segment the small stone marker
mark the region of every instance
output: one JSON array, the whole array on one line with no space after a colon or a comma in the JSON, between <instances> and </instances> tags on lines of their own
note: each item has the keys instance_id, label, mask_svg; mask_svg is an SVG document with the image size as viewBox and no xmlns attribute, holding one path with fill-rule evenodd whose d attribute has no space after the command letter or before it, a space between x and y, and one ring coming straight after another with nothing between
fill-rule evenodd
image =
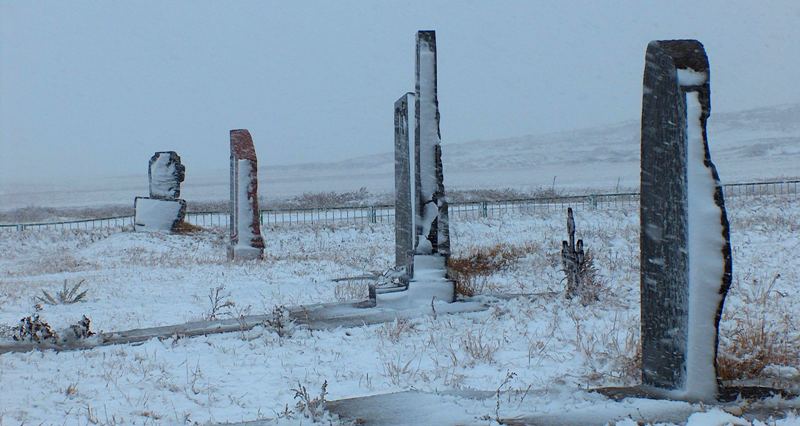
<instances>
[{"instance_id":1,"label":"small stone marker","mask_svg":"<svg viewBox=\"0 0 800 426\"><path fill-rule=\"evenodd\" d=\"M732 265L728 223L719 176L711 160L707 138L706 123L710 113L709 63L702 44L695 40L652 41L647 47L642 114L641 153L641 280L642 384L668 391L668 397L693 400L714 400L718 393L718 378L716 367L719 322L725 297L730 286Z\"/></svg>"},{"instance_id":2,"label":"small stone marker","mask_svg":"<svg viewBox=\"0 0 800 426\"><path fill-rule=\"evenodd\" d=\"M180 198L181 185L185 177L185 168L181 162L180 156L175 151L166 151L164 152L156 152L151 158L149 162L149 189L151 198L170 200L174 200Z\"/></svg>"},{"instance_id":3,"label":"small stone marker","mask_svg":"<svg viewBox=\"0 0 800 426\"><path fill-rule=\"evenodd\" d=\"M416 214L415 203L416 186L413 179L415 172L410 156L412 151L410 143L408 105L414 98L414 93L407 93L397 100L394 105L395 131L395 234L396 238L395 245L396 260L395 264L398 269L403 269L408 277L413 276L413 254L415 245L414 236Z\"/></svg>"},{"instance_id":4,"label":"small stone marker","mask_svg":"<svg viewBox=\"0 0 800 426\"><path fill-rule=\"evenodd\" d=\"M241 259L248 260L261 258L265 247L264 242L260 229L260 221L258 201L257 160L252 138L248 130L244 129L230 130L230 202L229 206L230 214L230 242L228 248L228 260Z\"/></svg>"},{"instance_id":5,"label":"small stone marker","mask_svg":"<svg viewBox=\"0 0 800 426\"><path fill-rule=\"evenodd\" d=\"M155 152L149 161L148 172L150 197L135 197L134 231L174 231L184 219L186 210L186 202L178 198L181 190L180 186L185 177L185 168L182 164L179 155L173 151Z\"/></svg>"}]
</instances>

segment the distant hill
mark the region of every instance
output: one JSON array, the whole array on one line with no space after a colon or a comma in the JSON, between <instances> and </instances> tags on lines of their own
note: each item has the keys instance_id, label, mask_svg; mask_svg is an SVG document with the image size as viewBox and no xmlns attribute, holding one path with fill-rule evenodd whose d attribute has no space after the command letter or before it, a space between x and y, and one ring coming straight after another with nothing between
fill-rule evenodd
<instances>
[{"instance_id":1,"label":"distant hill","mask_svg":"<svg viewBox=\"0 0 800 426\"><path fill-rule=\"evenodd\" d=\"M629 189L639 187L639 121L631 121L613 125L554 133L460 143L448 143L444 134L443 157L446 187L456 189L512 188L522 190L554 187L569 191ZM724 183L800 177L800 103L796 103L721 114L712 113L709 123L709 135L713 159ZM385 144L388 152L336 162L260 167L260 194L270 199L286 198L306 192L333 191L350 191L365 187L372 193L393 192L393 171L392 134L378 136ZM9 209L27 206L87 206L107 204L132 204L134 196L147 194L147 179L144 173L140 176L111 177L103 180L64 181L45 186L35 185L4 188L0 196L0 208ZM213 172L191 171L184 186L183 197L189 201L225 200L228 196L228 170L218 170Z\"/></svg>"}]
</instances>

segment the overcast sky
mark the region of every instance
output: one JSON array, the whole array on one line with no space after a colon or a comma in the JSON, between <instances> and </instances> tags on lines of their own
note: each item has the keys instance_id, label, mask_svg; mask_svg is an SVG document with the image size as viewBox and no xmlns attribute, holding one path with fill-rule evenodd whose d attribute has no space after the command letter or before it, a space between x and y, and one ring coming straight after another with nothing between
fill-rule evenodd
<instances>
[{"instance_id":1,"label":"overcast sky","mask_svg":"<svg viewBox=\"0 0 800 426\"><path fill-rule=\"evenodd\" d=\"M704 43L710 57L713 112L718 112L800 101L800 1L632 1L628 2L486 1L186 1L86 2L0 0L0 179L4 186L21 179L46 179L146 173L146 162L155 150L177 150L189 171L227 168L229 129L250 128L261 165L339 160L360 155L391 151L393 144L393 101L414 86L414 33L420 29L436 29L439 54L439 93L443 142L454 143L586 127L639 118L643 59L648 40L695 37Z\"/></svg>"}]
</instances>

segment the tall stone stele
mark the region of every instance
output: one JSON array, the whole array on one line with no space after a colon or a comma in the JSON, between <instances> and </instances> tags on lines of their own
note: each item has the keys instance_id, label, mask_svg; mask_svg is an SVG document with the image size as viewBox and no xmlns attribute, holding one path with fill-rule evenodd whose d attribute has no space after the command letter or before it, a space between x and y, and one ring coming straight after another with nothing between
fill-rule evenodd
<instances>
[{"instance_id":1,"label":"tall stone stele","mask_svg":"<svg viewBox=\"0 0 800 426\"><path fill-rule=\"evenodd\" d=\"M238 259L247 260L262 258L265 245L261 234L258 201L257 160L252 138L247 129L230 130L230 201L229 205L230 217L229 223L230 231L230 239L228 249L228 260Z\"/></svg>"},{"instance_id":2,"label":"tall stone stele","mask_svg":"<svg viewBox=\"0 0 800 426\"><path fill-rule=\"evenodd\" d=\"M186 202L180 198L181 185L185 177L185 167L181 162L180 156L175 151L162 151L154 154L149 161L148 165L149 197L136 197L134 204L134 231L175 231L184 220L186 209Z\"/></svg>"},{"instance_id":3,"label":"tall stone stele","mask_svg":"<svg viewBox=\"0 0 800 426\"><path fill-rule=\"evenodd\" d=\"M445 195L441 154L440 120L437 81L437 61L436 38L434 31L418 31L416 39L416 72L415 107L415 175L417 220L415 225L417 230L417 238L416 253L420 255L433 254L441 255L446 261L450 254L448 207Z\"/></svg>"},{"instance_id":4,"label":"tall stone stele","mask_svg":"<svg viewBox=\"0 0 800 426\"><path fill-rule=\"evenodd\" d=\"M409 92L400 97L394 104L395 148L395 250L396 257L395 262L396 267L403 270L408 278L413 277L413 258L415 246L416 222L417 213L415 207L416 203L415 162L411 161L411 155L414 151L413 138L410 137L409 126L409 104L413 104L415 93ZM413 115L410 120L413 124Z\"/></svg>"},{"instance_id":5,"label":"tall stone stele","mask_svg":"<svg viewBox=\"0 0 800 426\"><path fill-rule=\"evenodd\" d=\"M695 40L652 41L647 47L643 97L641 140L641 289L642 379L644 385L665 392L667 397L691 400L715 400L718 394L719 382L716 363L719 322L725 298L731 283L732 263L728 223L720 180L710 156L706 127L710 111L709 63L702 44Z\"/></svg>"}]
</instances>

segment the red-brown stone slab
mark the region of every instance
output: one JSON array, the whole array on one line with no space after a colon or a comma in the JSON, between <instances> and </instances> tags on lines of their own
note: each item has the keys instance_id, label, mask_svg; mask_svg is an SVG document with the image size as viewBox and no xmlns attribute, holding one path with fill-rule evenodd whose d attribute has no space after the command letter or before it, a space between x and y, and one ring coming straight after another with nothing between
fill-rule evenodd
<instances>
[{"instance_id":1,"label":"red-brown stone slab","mask_svg":"<svg viewBox=\"0 0 800 426\"><path fill-rule=\"evenodd\" d=\"M262 257L265 245L261 235L258 199L257 158L252 138L248 130L244 129L230 130L230 198L230 244L228 248L228 259L256 259Z\"/></svg>"}]
</instances>

